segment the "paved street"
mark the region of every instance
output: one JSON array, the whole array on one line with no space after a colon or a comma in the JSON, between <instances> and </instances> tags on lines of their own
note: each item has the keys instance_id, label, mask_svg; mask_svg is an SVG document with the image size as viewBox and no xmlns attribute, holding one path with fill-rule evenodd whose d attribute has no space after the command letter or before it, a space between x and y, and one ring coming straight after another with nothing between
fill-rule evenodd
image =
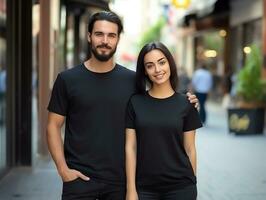
<instances>
[{"instance_id":1,"label":"paved street","mask_svg":"<svg viewBox=\"0 0 266 200\"><path fill-rule=\"evenodd\" d=\"M60 198L61 186L61 182L59 177L57 174L53 164L51 161L44 159L39 161L34 169L25 167L17 168L13 169L0 183L0 200L59 200Z\"/></svg>"},{"instance_id":2,"label":"paved street","mask_svg":"<svg viewBox=\"0 0 266 200\"><path fill-rule=\"evenodd\" d=\"M226 112L222 110L221 106L215 106L210 103L208 107L211 112L209 116L209 122L205 128L199 129L197 137L198 165L198 184L199 196L198 200L266 200L266 135L235 136L227 133Z\"/></svg>"},{"instance_id":3,"label":"paved street","mask_svg":"<svg viewBox=\"0 0 266 200\"><path fill-rule=\"evenodd\" d=\"M207 125L198 131L197 136L198 166L198 200L266 200L266 134L262 135L236 136L227 132L226 113L220 105L208 104L209 116ZM60 179L57 175L53 163L48 160L43 159L38 162L34 168L17 168L12 170L5 178L0 181L0 200L56 200L60 199L61 185Z\"/></svg>"}]
</instances>

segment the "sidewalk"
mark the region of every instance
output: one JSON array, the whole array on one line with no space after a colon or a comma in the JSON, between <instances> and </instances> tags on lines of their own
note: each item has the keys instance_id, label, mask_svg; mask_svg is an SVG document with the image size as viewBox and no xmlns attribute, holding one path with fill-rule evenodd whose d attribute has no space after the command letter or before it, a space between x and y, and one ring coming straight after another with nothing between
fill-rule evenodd
<instances>
[{"instance_id":1,"label":"sidewalk","mask_svg":"<svg viewBox=\"0 0 266 200\"><path fill-rule=\"evenodd\" d=\"M209 114L207 126L197 131L198 173L198 200L266 200L266 135L236 136L232 134L228 134L226 119L226 111L221 108L218 104L209 103L207 107ZM51 161L43 159L39 161L36 167L32 168L15 168L5 177L0 182L0 200L59 200L61 191L62 183L56 172L54 165Z\"/></svg>"},{"instance_id":2,"label":"sidewalk","mask_svg":"<svg viewBox=\"0 0 266 200\"><path fill-rule=\"evenodd\" d=\"M207 107L209 114L207 126L199 130L197 136L198 168L198 200L266 200L266 135L259 135L237 136L228 133L226 120L227 116L226 110L221 109L221 105L217 105L209 103Z\"/></svg>"},{"instance_id":3,"label":"sidewalk","mask_svg":"<svg viewBox=\"0 0 266 200\"><path fill-rule=\"evenodd\" d=\"M34 168L26 167L21 167L12 169L10 173L3 178L0 182L0 200L59 200L60 198L62 183L61 185L61 180L56 171L55 166L51 160L45 159L40 159Z\"/></svg>"}]
</instances>

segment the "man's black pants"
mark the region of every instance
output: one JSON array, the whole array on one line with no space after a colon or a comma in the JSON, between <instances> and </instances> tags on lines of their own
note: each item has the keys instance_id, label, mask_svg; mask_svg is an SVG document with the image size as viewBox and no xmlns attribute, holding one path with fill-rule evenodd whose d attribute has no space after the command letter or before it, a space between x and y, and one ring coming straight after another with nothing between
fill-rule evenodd
<instances>
[{"instance_id":1,"label":"man's black pants","mask_svg":"<svg viewBox=\"0 0 266 200\"><path fill-rule=\"evenodd\" d=\"M125 194L126 190L124 185L116 185L103 183L97 180L91 179L89 181L85 181L79 178L72 181L63 183L63 185L62 200L125 200Z\"/></svg>"}]
</instances>

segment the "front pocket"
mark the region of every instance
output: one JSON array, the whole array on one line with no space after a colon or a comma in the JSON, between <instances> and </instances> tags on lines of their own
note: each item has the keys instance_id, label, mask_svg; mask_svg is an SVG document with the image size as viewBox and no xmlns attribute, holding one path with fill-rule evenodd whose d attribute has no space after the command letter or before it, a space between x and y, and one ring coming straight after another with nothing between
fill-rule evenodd
<instances>
[{"instance_id":1,"label":"front pocket","mask_svg":"<svg viewBox=\"0 0 266 200\"><path fill-rule=\"evenodd\" d=\"M81 179L80 178L76 178L76 179L70 181L64 182L63 183L63 195L68 195L77 194L79 193L79 189L80 185L79 183Z\"/></svg>"},{"instance_id":2,"label":"front pocket","mask_svg":"<svg viewBox=\"0 0 266 200\"><path fill-rule=\"evenodd\" d=\"M65 185L66 185L77 182L77 180L78 182L80 178L78 177L73 180L64 182L62 183Z\"/></svg>"}]
</instances>

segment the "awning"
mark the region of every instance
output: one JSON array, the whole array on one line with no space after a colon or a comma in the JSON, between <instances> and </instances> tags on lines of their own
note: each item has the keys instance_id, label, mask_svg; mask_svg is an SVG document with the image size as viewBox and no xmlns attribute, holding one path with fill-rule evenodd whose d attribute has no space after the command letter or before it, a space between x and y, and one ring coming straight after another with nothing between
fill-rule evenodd
<instances>
[{"instance_id":1,"label":"awning","mask_svg":"<svg viewBox=\"0 0 266 200\"><path fill-rule=\"evenodd\" d=\"M109 1L111 0L96 0L98 1L92 0L64 0L64 4L68 6L71 6L73 8L82 8L93 7L97 7L105 10L109 10Z\"/></svg>"},{"instance_id":2,"label":"awning","mask_svg":"<svg viewBox=\"0 0 266 200\"><path fill-rule=\"evenodd\" d=\"M186 15L184 18L183 26L187 26L189 25L189 21L192 20L195 22L195 26L196 30L202 30L212 28L220 28L227 27L229 24L229 18L230 4L229 6L230 0L217 0L214 4L211 12L206 12L202 11L205 9L209 9L210 8L205 8L196 12Z\"/></svg>"}]
</instances>

